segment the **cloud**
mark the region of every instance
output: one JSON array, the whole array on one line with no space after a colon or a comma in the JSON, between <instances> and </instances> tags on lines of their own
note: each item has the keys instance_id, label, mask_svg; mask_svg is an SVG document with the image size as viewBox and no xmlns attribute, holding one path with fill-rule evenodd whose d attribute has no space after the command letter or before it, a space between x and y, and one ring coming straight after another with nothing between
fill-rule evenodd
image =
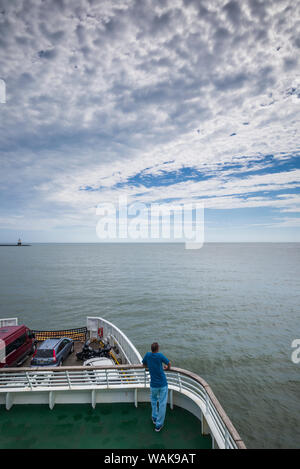
<instances>
[{"instance_id":1,"label":"cloud","mask_svg":"<svg viewBox=\"0 0 300 469\"><path fill-rule=\"evenodd\" d=\"M233 24L234 26L238 26L239 23L241 18L241 12L240 7L237 1L233 0L229 1L231 2L226 3L224 7L223 7L229 19Z\"/></svg>"},{"instance_id":2,"label":"cloud","mask_svg":"<svg viewBox=\"0 0 300 469\"><path fill-rule=\"evenodd\" d=\"M38 52L38 56L43 59L48 59L50 60L55 59L57 55L57 51L54 49L50 49L45 51L43 50L42 50Z\"/></svg>"},{"instance_id":3,"label":"cloud","mask_svg":"<svg viewBox=\"0 0 300 469\"><path fill-rule=\"evenodd\" d=\"M137 193L143 193L146 200L170 199L191 200L195 197L206 196L207 206L225 209L272 206L279 211L297 211L299 201L290 196L286 199L279 198L278 190L298 192L299 174L294 162L299 152L299 114L300 92L298 52L299 48L296 29L299 18L299 5L288 0L207 1L189 0L159 1L121 0L100 2L91 0L36 0L12 2L0 0L0 67L7 91L7 103L0 108L2 118L0 122L2 216L7 215L8 200L10 209L37 220L48 206L59 219L66 212L65 223L73 224L73 217L86 221L100 197L109 198L126 190L133 199ZM270 192L264 196L254 194L263 189ZM274 155L274 161L268 160L267 155ZM87 186L93 190L79 190Z\"/></svg>"}]
</instances>

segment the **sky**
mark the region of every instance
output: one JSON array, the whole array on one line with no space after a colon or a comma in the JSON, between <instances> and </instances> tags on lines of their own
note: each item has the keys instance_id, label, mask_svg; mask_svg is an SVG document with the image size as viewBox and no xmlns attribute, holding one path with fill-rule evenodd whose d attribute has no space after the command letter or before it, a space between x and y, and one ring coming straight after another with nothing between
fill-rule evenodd
<instances>
[{"instance_id":1,"label":"sky","mask_svg":"<svg viewBox=\"0 0 300 469\"><path fill-rule=\"evenodd\" d=\"M47 0L0 0L0 77L6 88L6 100L0 104L0 242L14 242L20 237L27 242L96 242L97 205L125 196L132 202L168 204L188 204L202 201L205 207L205 242L240 241L300 241L300 164L299 160L300 100L300 3L290 0Z\"/></svg>"}]
</instances>

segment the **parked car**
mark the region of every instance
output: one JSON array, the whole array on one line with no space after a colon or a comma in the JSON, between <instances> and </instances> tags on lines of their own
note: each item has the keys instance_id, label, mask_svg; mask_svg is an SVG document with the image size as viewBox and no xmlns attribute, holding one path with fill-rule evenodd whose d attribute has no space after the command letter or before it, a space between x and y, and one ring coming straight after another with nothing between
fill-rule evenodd
<instances>
[{"instance_id":1,"label":"parked car","mask_svg":"<svg viewBox=\"0 0 300 469\"><path fill-rule=\"evenodd\" d=\"M32 331L27 327L24 324L19 326L6 326L0 328L0 368L18 366L24 362L30 354L34 353L36 349L36 344L35 337Z\"/></svg>"},{"instance_id":2,"label":"parked car","mask_svg":"<svg viewBox=\"0 0 300 469\"><path fill-rule=\"evenodd\" d=\"M91 373L89 373L89 377L90 381L94 382L95 381L99 384L107 384L107 377L112 384L118 384L120 380L119 370L111 370L104 371L106 370L91 370ZM84 361L83 365L88 367L97 366L107 366L114 367L115 365L114 361L110 358L104 357L98 357L92 358Z\"/></svg>"},{"instance_id":3,"label":"parked car","mask_svg":"<svg viewBox=\"0 0 300 469\"><path fill-rule=\"evenodd\" d=\"M86 366L115 366L115 365L114 361L110 358L104 357L93 357L95 358L91 358L85 361L84 361L83 365Z\"/></svg>"},{"instance_id":4,"label":"parked car","mask_svg":"<svg viewBox=\"0 0 300 469\"><path fill-rule=\"evenodd\" d=\"M56 338L46 339L37 349L33 357L30 365L34 367L39 366L61 366L63 362L74 350L74 343L71 339L64 337L66 338Z\"/></svg>"}]
</instances>

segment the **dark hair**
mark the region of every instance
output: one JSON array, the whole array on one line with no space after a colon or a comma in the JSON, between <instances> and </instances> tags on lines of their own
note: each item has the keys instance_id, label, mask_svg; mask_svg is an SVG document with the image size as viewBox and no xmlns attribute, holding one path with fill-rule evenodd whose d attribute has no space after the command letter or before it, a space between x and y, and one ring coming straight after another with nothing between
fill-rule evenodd
<instances>
[{"instance_id":1,"label":"dark hair","mask_svg":"<svg viewBox=\"0 0 300 469\"><path fill-rule=\"evenodd\" d=\"M152 353L157 352L158 348L159 348L159 344L157 342L153 342L155 343L152 343L151 348Z\"/></svg>"}]
</instances>

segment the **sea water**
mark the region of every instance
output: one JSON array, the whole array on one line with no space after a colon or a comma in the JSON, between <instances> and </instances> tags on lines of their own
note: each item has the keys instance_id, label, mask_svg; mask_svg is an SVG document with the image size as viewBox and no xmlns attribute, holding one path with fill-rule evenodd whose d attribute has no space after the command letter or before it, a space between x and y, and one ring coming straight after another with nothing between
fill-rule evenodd
<instances>
[{"instance_id":1,"label":"sea water","mask_svg":"<svg viewBox=\"0 0 300 469\"><path fill-rule=\"evenodd\" d=\"M253 448L295 448L300 446L300 365L292 361L292 341L300 338L300 243L250 243L219 243L206 244L200 250L186 250L182 244L99 244L35 244L29 247L0 247L0 317L19 317L19 322L35 329L54 329L84 326L86 316L103 316L124 331L142 354L148 351L153 340L160 343L162 353L171 360L172 365L196 372L210 384L217 397L248 447Z\"/></svg>"}]
</instances>

